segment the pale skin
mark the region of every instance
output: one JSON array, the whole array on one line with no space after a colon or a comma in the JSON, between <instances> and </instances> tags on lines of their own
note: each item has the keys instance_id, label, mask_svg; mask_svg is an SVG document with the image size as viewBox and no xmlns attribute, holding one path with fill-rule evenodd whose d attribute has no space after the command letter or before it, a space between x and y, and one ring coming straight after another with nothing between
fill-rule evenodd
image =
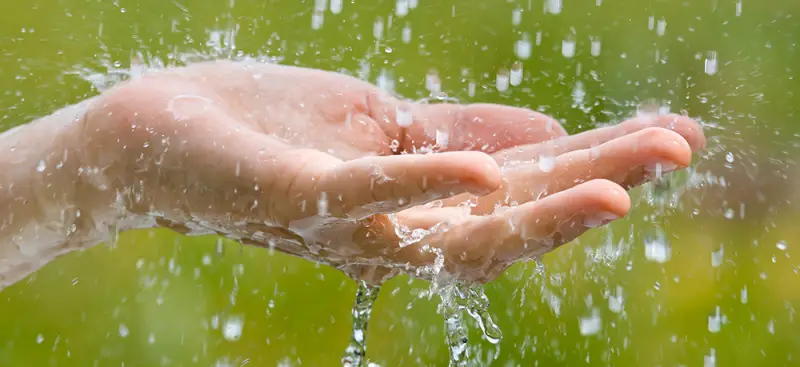
<instances>
[{"instance_id":1,"label":"pale skin","mask_svg":"<svg viewBox=\"0 0 800 367\"><path fill-rule=\"evenodd\" d=\"M509 265L541 255L597 227L627 215L631 204L626 189L691 163L692 152L703 148L706 140L698 123L684 116L639 117L615 125L569 136L554 119L527 109L495 105L420 104L404 102L363 81L331 72L273 65L219 61L158 72L122 84L94 98L0 135L0 286L14 283L60 254L106 241L111 224L120 229L166 226L184 232L200 229L333 265L354 277L377 283L403 271L425 279L434 276L430 265L441 264L440 273L468 281L486 282L500 275Z\"/></svg>"}]
</instances>

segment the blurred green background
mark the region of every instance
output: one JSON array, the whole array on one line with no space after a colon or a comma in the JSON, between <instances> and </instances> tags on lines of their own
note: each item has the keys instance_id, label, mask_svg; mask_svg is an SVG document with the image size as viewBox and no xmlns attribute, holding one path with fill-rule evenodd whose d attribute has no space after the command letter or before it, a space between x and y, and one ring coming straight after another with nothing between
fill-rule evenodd
<instances>
[{"instance_id":1,"label":"blurred green background","mask_svg":"<svg viewBox=\"0 0 800 367\"><path fill-rule=\"evenodd\" d=\"M631 116L640 102L652 98L668 102L672 112L684 111L704 122L712 142L695 167L706 183L684 191L677 206L663 210L652 204L648 186L635 191L636 205L629 217L544 257L544 272L536 272L534 264L518 265L485 288L504 336L497 350L473 330L474 353L482 366L714 366L800 366L800 336L796 311L800 303L796 245L800 239L797 155L800 139L798 86L800 1L777 0L563 0L559 13L544 11L552 0L420 0L405 16L395 1L344 1L340 14L331 13L331 1L267 0L34 0L18 2L0 1L0 129L8 129L99 92L75 71L107 72L108 66L126 69L137 52L166 63L193 49L221 56L268 55L283 63L340 71L376 80L392 79L396 93L413 100L425 96L424 77L431 68L439 70L444 91L464 102L486 101L534 108L559 118L571 133ZM337 271L302 260L209 237L185 237L161 229L123 234L118 242L60 258L26 280L0 291L0 366L336 366L350 337L350 312L356 286ZM441 317L436 314L437 298L425 295L429 284L400 277L386 284L375 306L367 340L369 359L385 366L448 365ZM502 93L495 88L496 73L521 58L514 51L518 40L531 41L522 84ZM672 251L665 263L647 261L646 244L660 228ZM375 40L375 22L383 24L381 39ZM315 7L319 7L317 29L311 26ZM403 41L403 28L411 29L410 42ZM475 96L469 96L469 81L477 84ZM521 15L519 25L512 20L515 8ZM592 52L592 40L600 44L600 53Z\"/></svg>"}]
</instances>

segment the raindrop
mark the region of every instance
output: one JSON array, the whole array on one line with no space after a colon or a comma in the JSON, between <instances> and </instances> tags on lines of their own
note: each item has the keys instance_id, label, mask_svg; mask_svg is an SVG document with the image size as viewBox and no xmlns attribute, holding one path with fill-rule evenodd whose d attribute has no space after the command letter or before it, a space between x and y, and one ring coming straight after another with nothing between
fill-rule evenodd
<instances>
[{"instance_id":1,"label":"raindrop","mask_svg":"<svg viewBox=\"0 0 800 367\"><path fill-rule=\"evenodd\" d=\"M517 61L512 64L510 72L510 84L513 86L518 86L521 84L523 77L523 66L521 62Z\"/></svg>"},{"instance_id":2,"label":"raindrop","mask_svg":"<svg viewBox=\"0 0 800 367\"><path fill-rule=\"evenodd\" d=\"M540 156L538 162L538 167L542 172L547 173L551 172L554 168L556 160L557 159L553 156Z\"/></svg>"},{"instance_id":3,"label":"raindrop","mask_svg":"<svg viewBox=\"0 0 800 367\"><path fill-rule=\"evenodd\" d=\"M409 8L411 9L415 9L418 5L418 0L409 0Z\"/></svg>"},{"instance_id":4,"label":"raindrop","mask_svg":"<svg viewBox=\"0 0 800 367\"><path fill-rule=\"evenodd\" d=\"M711 259L711 264L714 268L718 267L722 264L724 256L724 247L721 246L717 251L712 252Z\"/></svg>"},{"instance_id":5,"label":"raindrop","mask_svg":"<svg viewBox=\"0 0 800 367\"><path fill-rule=\"evenodd\" d=\"M320 11L315 10L312 14L312 20L311 25L312 29L317 30L321 29L322 26L324 21L324 13Z\"/></svg>"},{"instance_id":6,"label":"raindrop","mask_svg":"<svg viewBox=\"0 0 800 367\"><path fill-rule=\"evenodd\" d=\"M396 122L398 126L403 127L408 127L412 125L413 121L411 106L409 104L401 103L396 108Z\"/></svg>"},{"instance_id":7,"label":"raindrop","mask_svg":"<svg viewBox=\"0 0 800 367\"><path fill-rule=\"evenodd\" d=\"M659 230L655 235L649 235L644 239L645 249L645 257L650 261L661 263L667 262L671 256L671 249L663 232Z\"/></svg>"},{"instance_id":8,"label":"raindrop","mask_svg":"<svg viewBox=\"0 0 800 367\"><path fill-rule=\"evenodd\" d=\"M514 46L514 50L515 54L519 59L526 60L531 57L532 47L531 42L527 33L523 33L520 39L515 42Z\"/></svg>"},{"instance_id":9,"label":"raindrop","mask_svg":"<svg viewBox=\"0 0 800 367\"><path fill-rule=\"evenodd\" d=\"M704 363L703 367L716 367L716 362L715 349L712 348L709 355L705 355L704 358Z\"/></svg>"},{"instance_id":10,"label":"raindrop","mask_svg":"<svg viewBox=\"0 0 800 367\"><path fill-rule=\"evenodd\" d=\"M46 164L44 160L40 160L37 166L36 165L36 170L41 173L42 171L43 173L46 169Z\"/></svg>"},{"instance_id":11,"label":"raindrop","mask_svg":"<svg viewBox=\"0 0 800 367\"><path fill-rule=\"evenodd\" d=\"M474 97L476 92L476 83L474 82L469 82L468 87L468 96L470 97Z\"/></svg>"},{"instance_id":12,"label":"raindrop","mask_svg":"<svg viewBox=\"0 0 800 367\"><path fill-rule=\"evenodd\" d=\"M715 75L717 72L718 64L717 57L717 53L714 51L710 51L712 52L709 52L707 57L705 60L705 66L704 70L707 75Z\"/></svg>"},{"instance_id":13,"label":"raindrop","mask_svg":"<svg viewBox=\"0 0 800 367\"><path fill-rule=\"evenodd\" d=\"M435 142L436 140L436 146L440 148L441 149L446 149L448 145L449 140L449 136L448 132L440 130L437 130L436 133Z\"/></svg>"},{"instance_id":14,"label":"raindrop","mask_svg":"<svg viewBox=\"0 0 800 367\"><path fill-rule=\"evenodd\" d=\"M728 163L733 163L735 158L733 153L731 152L727 152L725 158Z\"/></svg>"},{"instance_id":15,"label":"raindrop","mask_svg":"<svg viewBox=\"0 0 800 367\"><path fill-rule=\"evenodd\" d=\"M560 14L562 10L562 0L546 0L545 5L545 12L547 13L556 14Z\"/></svg>"},{"instance_id":16,"label":"raindrop","mask_svg":"<svg viewBox=\"0 0 800 367\"><path fill-rule=\"evenodd\" d=\"M326 192L322 192L319 199L318 200L317 206L318 216L326 216L329 214L328 209L328 203L327 194Z\"/></svg>"},{"instance_id":17,"label":"raindrop","mask_svg":"<svg viewBox=\"0 0 800 367\"><path fill-rule=\"evenodd\" d=\"M736 9L735 13L737 17L740 17L742 13L742 0L738 0L736 4Z\"/></svg>"},{"instance_id":18,"label":"raindrop","mask_svg":"<svg viewBox=\"0 0 800 367\"><path fill-rule=\"evenodd\" d=\"M584 336L594 335L601 331L602 327L602 321L598 311L595 308L592 315L588 317L581 318L579 324L580 334Z\"/></svg>"},{"instance_id":19,"label":"raindrop","mask_svg":"<svg viewBox=\"0 0 800 367\"><path fill-rule=\"evenodd\" d=\"M601 53L602 45L601 40L597 37L593 37L591 40L591 55L595 57L598 57Z\"/></svg>"},{"instance_id":20,"label":"raindrop","mask_svg":"<svg viewBox=\"0 0 800 367\"><path fill-rule=\"evenodd\" d=\"M666 19L662 18L660 20L659 18L656 28L656 33L659 37L664 35L666 31L666 25L667 27Z\"/></svg>"},{"instance_id":21,"label":"raindrop","mask_svg":"<svg viewBox=\"0 0 800 367\"><path fill-rule=\"evenodd\" d=\"M586 93L585 91L584 84L580 81L576 81L573 87L572 95L573 99L575 105L582 105L584 102L585 97Z\"/></svg>"},{"instance_id":22,"label":"raindrop","mask_svg":"<svg viewBox=\"0 0 800 367\"><path fill-rule=\"evenodd\" d=\"M512 25L516 27L520 25L521 24L522 16L522 9L518 7L519 8L515 8L512 12Z\"/></svg>"},{"instance_id":23,"label":"raindrop","mask_svg":"<svg viewBox=\"0 0 800 367\"><path fill-rule=\"evenodd\" d=\"M401 38L403 43L408 44L411 42L412 35L412 31L410 25L411 24L406 23L406 24L402 30Z\"/></svg>"},{"instance_id":24,"label":"raindrop","mask_svg":"<svg viewBox=\"0 0 800 367\"><path fill-rule=\"evenodd\" d=\"M740 302L743 304L747 304L748 302L748 293L747 286L744 286L742 290L740 292Z\"/></svg>"},{"instance_id":25,"label":"raindrop","mask_svg":"<svg viewBox=\"0 0 800 367\"><path fill-rule=\"evenodd\" d=\"M434 69L430 69L426 76L426 80L425 85L427 90L433 95L438 95L441 91L441 81L438 72Z\"/></svg>"},{"instance_id":26,"label":"raindrop","mask_svg":"<svg viewBox=\"0 0 800 367\"><path fill-rule=\"evenodd\" d=\"M783 240L777 242L776 246L779 250L783 251L787 250L788 246L787 247L787 242Z\"/></svg>"},{"instance_id":27,"label":"raindrop","mask_svg":"<svg viewBox=\"0 0 800 367\"><path fill-rule=\"evenodd\" d=\"M36 338L36 343L38 344L42 344L44 340L44 336L42 334L38 334Z\"/></svg>"},{"instance_id":28,"label":"raindrop","mask_svg":"<svg viewBox=\"0 0 800 367\"><path fill-rule=\"evenodd\" d=\"M120 337L123 338L127 337L129 334L129 330L125 324L120 324L118 328L118 332Z\"/></svg>"},{"instance_id":29,"label":"raindrop","mask_svg":"<svg viewBox=\"0 0 800 367\"><path fill-rule=\"evenodd\" d=\"M343 8L343 0L331 0L330 5L330 9L333 14L340 14Z\"/></svg>"},{"instance_id":30,"label":"raindrop","mask_svg":"<svg viewBox=\"0 0 800 367\"><path fill-rule=\"evenodd\" d=\"M502 68L497 72L496 79L496 87L498 91L503 92L507 91L509 87L510 79L509 72L506 68Z\"/></svg>"},{"instance_id":31,"label":"raindrop","mask_svg":"<svg viewBox=\"0 0 800 367\"><path fill-rule=\"evenodd\" d=\"M398 17L403 17L407 15L409 11L409 5L408 0L397 0L396 3L396 8L395 12Z\"/></svg>"},{"instance_id":32,"label":"raindrop","mask_svg":"<svg viewBox=\"0 0 800 367\"><path fill-rule=\"evenodd\" d=\"M380 40L383 38L384 26L383 18L381 17L377 17L374 23L373 30L373 35L376 40Z\"/></svg>"},{"instance_id":33,"label":"raindrop","mask_svg":"<svg viewBox=\"0 0 800 367\"><path fill-rule=\"evenodd\" d=\"M243 318L236 316L229 316L222 329L223 338L228 341L235 341L239 340L242 334L244 323Z\"/></svg>"},{"instance_id":34,"label":"raindrop","mask_svg":"<svg viewBox=\"0 0 800 367\"><path fill-rule=\"evenodd\" d=\"M572 58L575 54L576 46L576 42L573 38L569 38L562 41L562 55L567 58Z\"/></svg>"},{"instance_id":35,"label":"raindrop","mask_svg":"<svg viewBox=\"0 0 800 367\"><path fill-rule=\"evenodd\" d=\"M722 322L723 321L719 305L717 306L714 314L708 316L708 331L711 333L716 333L721 330Z\"/></svg>"}]
</instances>

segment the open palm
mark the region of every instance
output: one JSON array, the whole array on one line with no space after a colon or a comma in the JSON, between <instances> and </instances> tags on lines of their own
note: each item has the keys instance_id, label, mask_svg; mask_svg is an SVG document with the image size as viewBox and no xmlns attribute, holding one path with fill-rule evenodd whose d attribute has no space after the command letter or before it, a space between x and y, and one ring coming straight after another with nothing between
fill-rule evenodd
<instances>
[{"instance_id":1,"label":"open palm","mask_svg":"<svg viewBox=\"0 0 800 367\"><path fill-rule=\"evenodd\" d=\"M85 120L87 137L86 163L103 169L102 181L122 195L126 211L158 216L162 224L176 228L203 229L334 265L354 276L375 280L403 270L425 278L440 270L463 279L487 281L513 262L541 254L593 228L625 215L631 205L625 189L656 175L690 164L692 150L704 146L703 132L693 120L675 115L639 119L569 137L554 119L529 110L496 105L418 104L401 101L372 85L348 76L316 70L251 63L213 62L156 73L119 86L95 101Z\"/></svg>"}]
</instances>

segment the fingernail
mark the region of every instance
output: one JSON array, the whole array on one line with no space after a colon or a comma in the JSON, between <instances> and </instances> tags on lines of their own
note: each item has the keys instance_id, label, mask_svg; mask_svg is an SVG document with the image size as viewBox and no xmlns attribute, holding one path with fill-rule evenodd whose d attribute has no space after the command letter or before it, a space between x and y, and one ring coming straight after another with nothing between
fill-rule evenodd
<instances>
[{"instance_id":1,"label":"fingernail","mask_svg":"<svg viewBox=\"0 0 800 367\"><path fill-rule=\"evenodd\" d=\"M659 162L652 163L645 166L645 169L647 172L655 174L656 176L676 170L679 166L675 163L670 161L657 161Z\"/></svg>"},{"instance_id":2,"label":"fingernail","mask_svg":"<svg viewBox=\"0 0 800 367\"><path fill-rule=\"evenodd\" d=\"M607 212L603 211L605 212L600 212L590 216L587 216L584 220L584 226L591 228L596 228L604 225L610 223L610 222L619 218L617 215L611 212Z\"/></svg>"}]
</instances>

